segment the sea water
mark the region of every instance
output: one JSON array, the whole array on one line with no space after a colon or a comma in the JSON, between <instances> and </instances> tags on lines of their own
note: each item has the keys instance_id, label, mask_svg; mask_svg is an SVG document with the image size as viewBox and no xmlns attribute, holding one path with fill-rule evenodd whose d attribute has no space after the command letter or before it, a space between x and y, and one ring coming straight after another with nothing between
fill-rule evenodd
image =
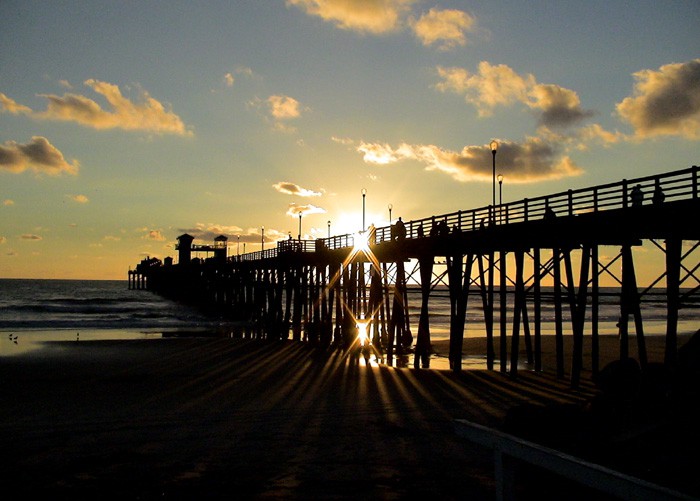
<instances>
[{"instance_id":1,"label":"sea water","mask_svg":"<svg viewBox=\"0 0 700 501\"><path fill-rule=\"evenodd\" d=\"M205 315L194 308L169 300L145 290L129 290L127 281L35 280L13 279L0 279L0 356L36 348L39 342L53 340L127 339L161 337L165 333L184 331L207 331L225 327L228 320ZM429 305L431 341L449 339L450 295L446 287L438 286L431 292ZM641 305L645 335L664 335L666 330L665 290L655 289L644 294ZM601 290L599 313L599 331L600 335L617 334L620 313L618 288L606 288ZM475 290L469 295L465 337L485 337L484 315L482 297ZM697 297L686 300L679 316L679 333L692 333L700 328L700 306ZM555 315L552 289L544 287L541 317L543 335L555 334ZM410 287L408 294L409 325L415 342L420 310L421 296L419 287ZM510 292L507 296L508 333L510 336L514 295ZM565 334L571 333L570 311L564 304L562 310ZM499 334L499 296L495 293L494 334ZM586 332L590 329L590 304L587 309ZM534 322L530 317L530 330L534 333ZM528 304L528 312L532 316L532 304ZM630 317L630 333L635 328Z\"/></svg>"},{"instance_id":2,"label":"sea water","mask_svg":"<svg viewBox=\"0 0 700 501\"><path fill-rule=\"evenodd\" d=\"M203 330L217 328L221 323L220 319L209 317L188 306L171 301L145 290L128 290L128 281L40 280L18 279L0 279L0 356L23 352L37 348L42 341L62 340L129 339L162 337L163 333L185 330Z\"/></svg>"}]
</instances>

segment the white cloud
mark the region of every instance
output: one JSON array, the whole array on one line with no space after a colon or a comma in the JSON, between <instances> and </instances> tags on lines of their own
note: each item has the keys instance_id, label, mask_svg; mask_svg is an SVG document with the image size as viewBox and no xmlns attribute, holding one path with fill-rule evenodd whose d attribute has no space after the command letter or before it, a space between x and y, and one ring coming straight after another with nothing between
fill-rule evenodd
<instances>
[{"instance_id":1,"label":"white cloud","mask_svg":"<svg viewBox=\"0 0 700 501\"><path fill-rule=\"evenodd\" d=\"M85 204L89 202L89 200L87 196L80 194L76 195L69 195L69 198L77 203L81 204Z\"/></svg>"},{"instance_id":2,"label":"white cloud","mask_svg":"<svg viewBox=\"0 0 700 501\"><path fill-rule=\"evenodd\" d=\"M103 109L96 101L83 95L68 93L61 96L50 94L39 95L49 100L46 111L38 112L17 103L3 94L0 94L1 110L14 114L24 114L36 119L73 122L99 130L108 129L138 130L161 134L173 134L191 137L192 131L187 128L180 117L146 92L142 93L139 102L134 102L123 95L117 85L92 79L88 79L83 83L106 100L111 109Z\"/></svg>"},{"instance_id":3,"label":"white cloud","mask_svg":"<svg viewBox=\"0 0 700 501\"><path fill-rule=\"evenodd\" d=\"M337 28L365 33L380 34L397 30L401 25L401 20L412 4L416 3L416 0L287 0L285 4L296 6L307 14L319 17L325 21L333 23Z\"/></svg>"},{"instance_id":4,"label":"white cloud","mask_svg":"<svg viewBox=\"0 0 700 501\"><path fill-rule=\"evenodd\" d=\"M459 182L478 181L492 181L492 154L489 145L464 147L461 152L446 150L434 145L412 145L403 143L394 148L388 144L360 142L355 147L358 152L362 154L365 162L370 164L385 165L394 164L404 160L413 160L425 165L425 170L443 172ZM556 143L533 137L521 143L505 141L500 142L498 153L499 172L507 176L510 182L521 183L561 178L580 174L582 170L562 151L560 146Z\"/></svg>"},{"instance_id":5,"label":"white cloud","mask_svg":"<svg viewBox=\"0 0 700 501\"><path fill-rule=\"evenodd\" d=\"M294 183L288 182L280 182L273 185L273 188L277 191L284 194L295 195L303 197L310 197L321 196L322 192L318 192L304 188Z\"/></svg>"},{"instance_id":6,"label":"white cloud","mask_svg":"<svg viewBox=\"0 0 700 501\"><path fill-rule=\"evenodd\" d=\"M290 203L287 210L286 214L293 217L298 217L301 213L303 217L303 215L316 214L320 214L328 212L320 207L310 204L298 205L294 203Z\"/></svg>"},{"instance_id":7,"label":"white cloud","mask_svg":"<svg viewBox=\"0 0 700 501\"><path fill-rule=\"evenodd\" d=\"M589 111L582 109L579 97L574 91L554 84L540 84L532 74L520 75L507 65L493 65L486 61L481 61L478 66L478 73L472 73L462 68L448 68L438 67L437 72L442 81L435 85L437 90L463 95L466 101L477 108L479 116L490 116L497 106L507 106L518 102L539 112L539 123L551 127L565 127L576 124L593 114Z\"/></svg>"},{"instance_id":8,"label":"white cloud","mask_svg":"<svg viewBox=\"0 0 700 501\"><path fill-rule=\"evenodd\" d=\"M411 26L417 38L426 46L436 45L441 50L446 50L451 49L457 46L465 46L467 41L465 33L473 28L475 21L473 17L464 11L448 9L442 10L435 8L431 8L428 13L424 14L417 20L412 21Z\"/></svg>"}]
</instances>

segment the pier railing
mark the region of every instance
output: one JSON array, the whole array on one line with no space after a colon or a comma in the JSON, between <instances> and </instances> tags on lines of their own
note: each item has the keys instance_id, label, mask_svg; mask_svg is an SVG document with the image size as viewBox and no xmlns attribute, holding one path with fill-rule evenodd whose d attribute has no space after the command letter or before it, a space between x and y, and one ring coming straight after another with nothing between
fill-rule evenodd
<instances>
[{"instance_id":1,"label":"pier railing","mask_svg":"<svg viewBox=\"0 0 700 501\"><path fill-rule=\"evenodd\" d=\"M457 419L454 423L458 435L480 445L488 447L494 451L494 460L497 501L514 500L516 496L516 473L519 465L525 464L534 465L571 481L574 485L579 484L606 494L625 499L656 501L676 501L685 500L692 501L692 497L671 489L622 473L499 431L462 419ZM541 492L545 492L547 488L546 484L541 486Z\"/></svg>"},{"instance_id":2,"label":"pier railing","mask_svg":"<svg viewBox=\"0 0 700 501\"><path fill-rule=\"evenodd\" d=\"M496 205L466 210L405 222L407 240L436 235L446 232L463 232L476 231L488 226L521 223L544 218L550 209L555 217L572 217L584 213L633 208L632 191L638 187L642 194L641 205L657 204L652 197L656 189L663 193L664 202L698 199L700 167L695 166L683 170L600 185L588 188L573 190ZM240 255L237 259L251 261L277 257L279 253L298 252L315 252L322 248L333 250L353 247L358 235L346 234L314 240L287 240L278 242L276 248ZM373 241L377 243L392 241L392 225L373 229L374 234Z\"/></svg>"}]
</instances>

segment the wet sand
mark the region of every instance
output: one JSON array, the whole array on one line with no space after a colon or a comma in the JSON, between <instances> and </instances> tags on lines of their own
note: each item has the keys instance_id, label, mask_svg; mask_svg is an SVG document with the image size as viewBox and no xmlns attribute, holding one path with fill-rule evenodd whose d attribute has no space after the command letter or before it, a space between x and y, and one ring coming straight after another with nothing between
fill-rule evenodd
<instances>
[{"instance_id":1,"label":"wet sand","mask_svg":"<svg viewBox=\"0 0 700 501\"><path fill-rule=\"evenodd\" d=\"M597 393L593 383L586 379L579 390L571 391L568 380L558 381L548 373L521 372L517 382L495 371L466 371L456 375L448 371L401 369L365 364L343 352L320 353L307 345L290 342L265 342L235 339L177 338L140 340L53 342L28 354L0 358L1 397L0 416L0 484L5 492L54 498L87 499L349 498L390 499L425 497L432 499L494 499L493 454L456 436L452 420L461 418L500 428L510 408L526 403L584 405ZM545 367L551 367L552 339L545 339ZM467 339L464 351L478 353L483 343ZM604 348L609 352L615 345L614 339Z\"/></svg>"}]
</instances>

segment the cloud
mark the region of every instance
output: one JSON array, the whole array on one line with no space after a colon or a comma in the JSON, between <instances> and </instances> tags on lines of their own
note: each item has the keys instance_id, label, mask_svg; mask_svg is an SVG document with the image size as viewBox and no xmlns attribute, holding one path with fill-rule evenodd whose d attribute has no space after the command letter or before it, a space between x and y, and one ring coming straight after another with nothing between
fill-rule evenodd
<instances>
[{"instance_id":1,"label":"cloud","mask_svg":"<svg viewBox=\"0 0 700 501\"><path fill-rule=\"evenodd\" d=\"M84 204L88 203L89 201L88 197L84 195L80 194L76 195L69 195L69 198L77 203Z\"/></svg>"},{"instance_id":2,"label":"cloud","mask_svg":"<svg viewBox=\"0 0 700 501\"><path fill-rule=\"evenodd\" d=\"M280 182L273 185L273 188L277 191L284 194L301 196L302 197L309 197L320 196L323 194L320 192L316 192L299 186L299 185L289 182Z\"/></svg>"},{"instance_id":3,"label":"cloud","mask_svg":"<svg viewBox=\"0 0 700 501\"><path fill-rule=\"evenodd\" d=\"M213 242L215 238L221 235L225 235L230 239L236 238L246 232L241 227L235 226L220 225L213 223L197 223L194 227L177 230L182 233L187 233L204 242ZM257 241L261 238L258 236Z\"/></svg>"},{"instance_id":4,"label":"cloud","mask_svg":"<svg viewBox=\"0 0 700 501\"><path fill-rule=\"evenodd\" d=\"M302 113L302 107L300 102L292 97L284 95L273 95L264 100L257 98L250 101L248 105L263 111L266 117L272 124L274 129L283 132L295 132L295 128L287 123L290 121L299 118Z\"/></svg>"},{"instance_id":5,"label":"cloud","mask_svg":"<svg viewBox=\"0 0 700 501\"><path fill-rule=\"evenodd\" d=\"M310 204L298 205L294 203L290 203L287 210L286 214L293 217L298 217L300 213L303 216L313 214L320 214L328 212L320 207Z\"/></svg>"},{"instance_id":6,"label":"cloud","mask_svg":"<svg viewBox=\"0 0 700 501\"><path fill-rule=\"evenodd\" d=\"M431 8L428 13L424 14L417 20L412 20L411 26L417 38L426 46L430 46L436 44L439 50L448 50L458 46L462 46L466 45L466 41L465 32L470 31L473 27L475 23L475 19L467 13L459 10L442 10L435 8Z\"/></svg>"},{"instance_id":7,"label":"cloud","mask_svg":"<svg viewBox=\"0 0 700 501\"><path fill-rule=\"evenodd\" d=\"M6 206L12 206L16 203L12 200L10 199L6 199L3 201L3 205Z\"/></svg>"},{"instance_id":8,"label":"cloud","mask_svg":"<svg viewBox=\"0 0 700 501\"><path fill-rule=\"evenodd\" d=\"M565 127L576 124L592 116L594 113L582 109L579 97L574 91L552 84L537 84L530 90L528 94L530 101L526 103L532 108L543 110L540 119L540 123L550 127Z\"/></svg>"},{"instance_id":9,"label":"cloud","mask_svg":"<svg viewBox=\"0 0 700 501\"><path fill-rule=\"evenodd\" d=\"M550 127L566 127L575 124L592 115L590 111L583 110L578 96L574 91L552 84L539 84L532 74L520 75L507 65L493 65L486 61L481 61L478 66L478 73L472 73L462 68L450 68L438 67L437 72L442 81L435 85L436 90L464 95L465 100L476 107L480 117L490 116L496 106L507 106L519 102L540 113L538 120L540 124Z\"/></svg>"},{"instance_id":10,"label":"cloud","mask_svg":"<svg viewBox=\"0 0 700 501\"><path fill-rule=\"evenodd\" d=\"M325 21L333 23L337 28L363 33L382 34L396 30L401 26L401 18L417 0L287 0L285 4L298 7L307 14L319 17Z\"/></svg>"},{"instance_id":11,"label":"cloud","mask_svg":"<svg viewBox=\"0 0 700 501\"><path fill-rule=\"evenodd\" d=\"M685 63L675 63L661 66L658 71L646 69L635 73L634 95L626 98L616 105L617 112L622 119L633 126L636 134L639 138L644 138L667 135L673 135L693 139L700 139L700 59L695 59Z\"/></svg>"},{"instance_id":12,"label":"cloud","mask_svg":"<svg viewBox=\"0 0 700 501\"><path fill-rule=\"evenodd\" d=\"M148 230L147 234L142 237L142 238L146 240L160 241L164 241L167 239L163 235L161 231L162 230Z\"/></svg>"},{"instance_id":13,"label":"cloud","mask_svg":"<svg viewBox=\"0 0 700 501\"><path fill-rule=\"evenodd\" d=\"M47 110L41 112L33 111L29 108L18 104L3 94L0 98L2 109L14 114L22 113L40 120L67 121L100 130L107 129L139 130L160 134L174 134L184 136L192 136L192 131L186 128L180 117L144 91L139 102L134 102L123 96L117 85L89 78L83 83L106 100L111 109L105 110L94 100L79 94L67 93L62 96L47 94L40 95L48 100Z\"/></svg>"},{"instance_id":14,"label":"cloud","mask_svg":"<svg viewBox=\"0 0 700 501\"><path fill-rule=\"evenodd\" d=\"M5 244L7 242L7 238L3 236L0 236L0 244Z\"/></svg>"},{"instance_id":15,"label":"cloud","mask_svg":"<svg viewBox=\"0 0 700 501\"><path fill-rule=\"evenodd\" d=\"M276 120L288 120L298 118L301 113L299 108L300 104L297 100L291 97L282 95L273 95L267 98L267 103L271 116Z\"/></svg>"},{"instance_id":16,"label":"cloud","mask_svg":"<svg viewBox=\"0 0 700 501\"><path fill-rule=\"evenodd\" d=\"M363 155L364 162L372 164L387 165L406 160L413 160L424 164L426 170L443 172L459 182L478 181L492 181L492 153L489 146L468 146L457 152L442 149L434 145L411 145L404 143L394 148L387 144L359 142L355 149ZM560 146L542 139L533 137L522 143L518 143L506 141L500 142L497 157L497 170L514 183L524 183L579 175L582 171L571 159L562 152Z\"/></svg>"},{"instance_id":17,"label":"cloud","mask_svg":"<svg viewBox=\"0 0 700 501\"><path fill-rule=\"evenodd\" d=\"M4 111L14 115L23 114L29 114L33 111L30 108L19 104L15 101L4 94L0 92L0 111Z\"/></svg>"},{"instance_id":18,"label":"cloud","mask_svg":"<svg viewBox=\"0 0 700 501\"><path fill-rule=\"evenodd\" d=\"M232 73L230 72L229 72L224 75L224 79L226 86L231 87L233 86L235 79Z\"/></svg>"},{"instance_id":19,"label":"cloud","mask_svg":"<svg viewBox=\"0 0 700 501\"><path fill-rule=\"evenodd\" d=\"M0 171L4 170L13 173L21 173L28 169L32 170L37 173L44 173L50 175L58 175L65 173L76 175L79 169L79 162L74 159L72 163L67 162L62 153L45 138L40 136L34 136L28 144L20 144L10 140L0 146Z\"/></svg>"},{"instance_id":20,"label":"cloud","mask_svg":"<svg viewBox=\"0 0 700 501\"><path fill-rule=\"evenodd\" d=\"M38 241L42 240L44 239L40 236L35 234L23 234L19 237L23 240Z\"/></svg>"}]
</instances>

